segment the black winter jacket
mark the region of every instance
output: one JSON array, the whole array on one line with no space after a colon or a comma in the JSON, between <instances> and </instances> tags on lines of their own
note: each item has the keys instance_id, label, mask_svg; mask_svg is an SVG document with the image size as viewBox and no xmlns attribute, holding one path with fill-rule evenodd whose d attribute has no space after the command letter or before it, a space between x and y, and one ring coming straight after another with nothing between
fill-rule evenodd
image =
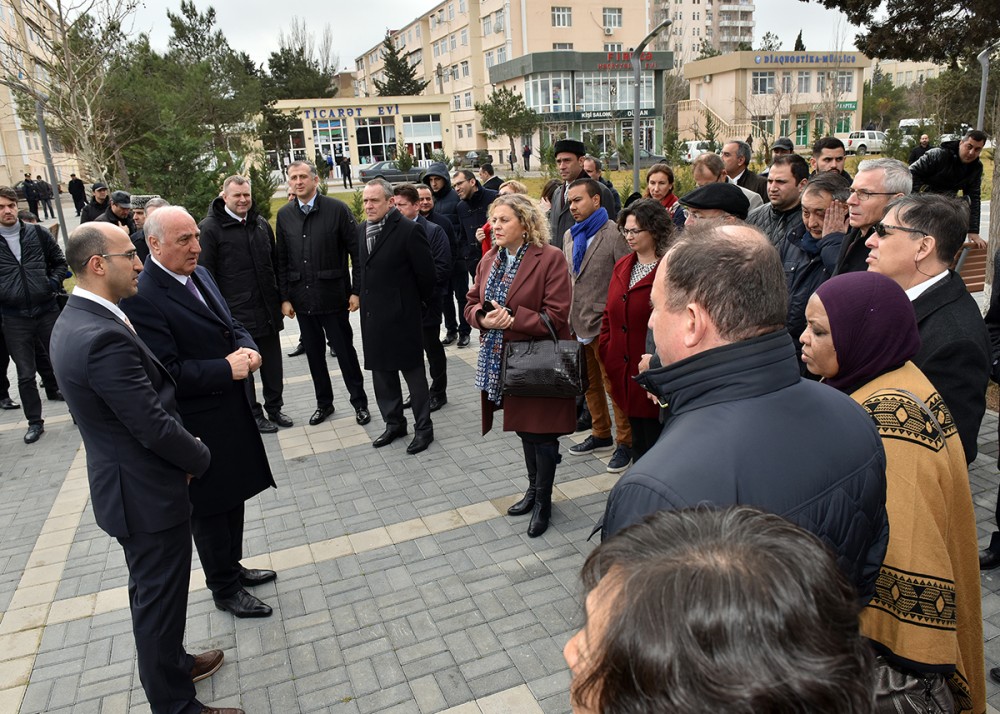
<instances>
[{"instance_id":1,"label":"black winter jacket","mask_svg":"<svg viewBox=\"0 0 1000 714\"><path fill-rule=\"evenodd\" d=\"M0 236L0 314L32 318L58 309L54 294L62 288L62 283L69 273L64 255L49 231L41 225L20 222L21 261L16 259L5 239Z\"/></svg>"},{"instance_id":2,"label":"black winter jacket","mask_svg":"<svg viewBox=\"0 0 1000 714\"><path fill-rule=\"evenodd\" d=\"M940 147L928 151L909 167L913 181L912 193L924 191L953 196L960 190L970 203L969 233L979 234L980 228L980 219L981 189L983 166L979 159L972 163L963 163L959 156L959 141L942 142Z\"/></svg>"},{"instance_id":3,"label":"black winter jacket","mask_svg":"<svg viewBox=\"0 0 1000 714\"><path fill-rule=\"evenodd\" d=\"M458 206L460 199L457 193L452 187L449 173L447 167L443 162L431 163L424 175L423 182L430 187L429 177L436 176L444 179L445 183L444 187L438 191L434 191L432 186L432 194L435 200L434 211L438 216L446 218L451 222L455 236L461 235L461 226L458 215ZM464 258L464 255L454 255L453 258L458 259Z\"/></svg>"},{"instance_id":4,"label":"black winter jacket","mask_svg":"<svg viewBox=\"0 0 1000 714\"><path fill-rule=\"evenodd\" d=\"M659 369L650 369L636 379L660 399L665 417L662 435L653 447L619 480L609 495L602 528L605 539L657 510L680 509L706 503L721 507L737 504L752 505L779 515L815 534L833 550L839 565L858 590L862 603L870 600L888 542L889 525L885 508L885 450L870 415L847 395L821 383L801 380L790 338L784 329L753 339L712 349Z\"/></svg>"},{"instance_id":5,"label":"black winter jacket","mask_svg":"<svg viewBox=\"0 0 1000 714\"><path fill-rule=\"evenodd\" d=\"M433 259L435 272L435 289L426 303L422 315L422 327L436 327L440 325L442 320L442 303L444 295L450 284L453 262L451 258L451 249L447 234L443 228L429 219L422 216L417 216L416 223L424 228Z\"/></svg>"},{"instance_id":6,"label":"black winter jacket","mask_svg":"<svg viewBox=\"0 0 1000 714\"><path fill-rule=\"evenodd\" d=\"M80 219L81 224L91 221L97 220L110 206L110 198L106 199L104 203L97 203L93 197L88 204L82 209Z\"/></svg>"},{"instance_id":7,"label":"black winter jacket","mask_svg":"<svg viewBox=\"0 0 1000 714\"><path fill-rule=\"evenodd\" d=\"M284 329L274 265L275 242L273 233L267 221L258 214L254 203L246 215L246 226L226 212L224 199L217 197L211 205L208 216L199 224L202 251L198 262L211 272L235 319L243 325L253 338L269 336Z\"/></svg>"},{"instance_id":8,"label":"black winter jacket","mask_svg":"<svg viewBox=\"0 0 1000 714\"><path fill-rule=\"evenodd\" d=\"M801 214L801 206L797 204L794 208L783 211L779 211L773 208L770 203L765 203L749 213L745 222L755 227L769 237L772 244L776 246L793 230L797 229L803 225Z\"/></svg>"},{"instance_id":9,"label":"black winter jacket","mask_svg":"<svg viewBox=\"0 0 1000 714\"><path fill-rule=\"evenodd\" d=\"M317 194L312 211L307 215L302 213L297 200L290 201L278 211L276 223L276 260L278 291L282 301L289 300L296 311L305 314L327 314L347 309L349 296L358 293L361 267L358 256L358 226L351 212L342 201Z\"/></svg>"},{"instance_id":10,"label":"black winter jacket","mask_svg":"<svg viewBox=\"0 0 1000 714\"><path fill-rule=\"evenodd\" d=\"M794 342L797 353L801 354L801 347L798 340L805 328L806 322L804 312L808 300L818 287L834 274L844 233L833 233L823 237L819 243L819 252L814 255L803 249L803 239L807 230L803 225L792 230L777 246L783 264L788 292L788 308L786 327Z\"/></svg>"},{"instance_id":11,"label":"black winter jacket","mask_svg":"<svg viewBox=\"0 0 1000 714\"><path fill-rule=\"evenodd\" d=\"M112 210L110 203L108 203L106 210L94 219L96 222L107 222L124 228L130 236L138 230L130 212L125 219L119 218Z\"/></svg>"},{"instance_id":12,"label":"black winter jacket","mask_svg":"<svg viewBox=\"0 0 1000 714\"><path fill-rule=\"evenodd\" d=\"M851 227L842 240L836 265L833 275L852 272L862 272L867 270L867 264L866 260L871 250L865 244L872 231L871 226L863 233L857 228Z\"/></svg>"},{"instance_id":13,"label":"black winter jacket","mask_svg":"<svg viewBox=\"0 0 1000 714\"><path fill-rule=\"evenodd\" d=\"M497 196L497 192L482 187L477 180L478 189L468 200L460 200L457 209L459 220L461 226L460 237L464 252L464 257L469 265L475 265L482 256L481 247L475 236L477 230L482 227L486 222L489 207Z\"/></svg>"}]
</instances>

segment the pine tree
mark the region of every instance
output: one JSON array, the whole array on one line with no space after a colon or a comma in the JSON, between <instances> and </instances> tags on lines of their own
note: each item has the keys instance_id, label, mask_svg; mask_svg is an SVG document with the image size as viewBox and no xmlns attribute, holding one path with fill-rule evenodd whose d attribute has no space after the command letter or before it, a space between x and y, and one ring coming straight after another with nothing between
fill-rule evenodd
<instances>
[{"instance_id":1,"label":"pine tree","mask_svg":"<svg viewBox=\"0 0 1000 714\"><path fill-rule=\"evenodd\" d=\"M419 80L416 75L416 68L410 65L404 56L401 56L390 34L386 34L383 45L385 82L376 79L374 83L379 96L396 96L419 95L430 81Z\"/></svg>"},{"instance_id":2,"label":"pine tree","mask_svg":"<svg viewBox=\"0 0 1000 714\"><path fill-rule=\"evenodd\" d=\"M800 30L794 44L794 51L807 51L803 41L802 36L802 31Z\"/></svg>"},{"instance_id":3,"label":"pine tree","mask_svg":"<svg viewBox=\"0 0 1000 714\"><path fill-rule=\"evenodd\" d=\"M511 156L515 155L515 138L530 134L541 124L541 117L533 110L526 106L523 96L506 87L501 87L492 92L487 103L475 103L475 111L479 113L482 126L490 138L505 136L509 139Z\"/></svg>"}]
</instances>

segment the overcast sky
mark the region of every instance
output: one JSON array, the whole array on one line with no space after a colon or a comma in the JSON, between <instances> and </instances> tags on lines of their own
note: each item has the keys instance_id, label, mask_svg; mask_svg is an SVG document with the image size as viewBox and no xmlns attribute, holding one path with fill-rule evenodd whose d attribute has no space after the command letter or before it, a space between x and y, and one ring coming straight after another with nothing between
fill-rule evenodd
<instances>
[{"instance_id":1,"label":"overcast sky","mask_svg":"<svg viewBox=\"0 0 1000 714\"><path fill-rule=\"evenodd\" d=\"M256 62L265 63L269 53L277 48L279 30L287 29L293 16L305 17L318 36L327 22L331 26L340 67L353 69L355 58L376 44L389 28L397 29L438 4L439 0L374 0L370 2L358 2L354 0L330 0L310 3L300 9L292 5L284 15L281 3L270 0L194 0L202 13L210 6L216 9L218 27L224 31L233 49L247 52ZM806 47L810 50L854 49L855 28L850 27L840 12L825 9L821 5L793 0L756 0L755 44L765 32L773 32L781 38L783 50L792 50L796 36L801 28ZM136 15L135 32L148 31L155 48L164 49L170 34L166 10L179 11L180 0L145 0Z\"/></svg>"}]
</instances>

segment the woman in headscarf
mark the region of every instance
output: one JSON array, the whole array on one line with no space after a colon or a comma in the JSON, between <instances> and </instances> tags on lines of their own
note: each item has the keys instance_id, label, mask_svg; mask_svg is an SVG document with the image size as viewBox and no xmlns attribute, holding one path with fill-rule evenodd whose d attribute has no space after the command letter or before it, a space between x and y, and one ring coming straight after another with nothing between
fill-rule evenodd
<instances>
[{"instance_id":1,"label":"woman in headscarf","mask_svg":"<svg viewBox=\"0 0 1000 714\"><path fill-rule=\"evenodd\" d=\"M527 535L534 538L544 533L549 524L552 492L556 467L560 460L558 437L574 432L576 423L575 398L502 396L501 371L505 342L551 338L542 314L546 316L560 339L571 339L568 322L572 290L569 271L562 251L550 245L548 225L538 205L522 193L497 196L490 208L493 246L480 262L474 283L467 296L464 316L470 325L480 330L480 347L476 375L476 387L481 390L483 434L491 430L494 412L503 409L503 431L514 431L521 438L529 484L523 498L508 509L510 515L531 514Z\"/></svg>"},{"instance_id":2,"label":"woman in headscarf","mask_svg":"<svg viewBox=\"0 0 1000 714\"><path fill-rule=\"evenodd\" d=\"M964 453L953 419L936 389L911 361L921 345L914 310L904 291L891 279L870 271L837 275L819 287L807 304L802 359L809 371L850 396L869 412L880 432L886 453L887 488L886 501L891 535L873 598L860 615L862 633L871 640L878 655L877 711L898 714L913 712L956 712L980 714L986 709L977 532Z\"/></svg>"}]
</instances>

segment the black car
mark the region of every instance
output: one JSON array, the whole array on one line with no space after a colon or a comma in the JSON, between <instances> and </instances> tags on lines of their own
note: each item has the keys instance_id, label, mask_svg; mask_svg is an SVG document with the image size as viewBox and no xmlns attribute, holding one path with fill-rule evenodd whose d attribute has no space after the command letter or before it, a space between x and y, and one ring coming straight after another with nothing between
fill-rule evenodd
<instances>
[{"instance_id":1,"label":"black car","mask_svg":"<svg viewBox=\"0 0 1000 714\"><path fill-rule=\"evenodd\" d=\"M620 158L618 150L608 156L607 163L607 168L610 170L628 169L632 167L633 159L631 154ZM658 163L666 163L666 158L661 155L655 155L640 147L639 154L639 168L648 168Z\"/></svg>"},{"instance_id":2,"label":"black car","mask_svg":"<svg viewBox=\"0 0 1000 714\"><path fill-rule=\"evenodd\" d=\"M418 182L422 179L424 169L418 166L414 166L406 172L400 170L395 161L381 161L373 164L363 166L358 172L358 176L361 181L366 183L374 179L381 178L391 183Z\"/></svg>"}]
</instances>

